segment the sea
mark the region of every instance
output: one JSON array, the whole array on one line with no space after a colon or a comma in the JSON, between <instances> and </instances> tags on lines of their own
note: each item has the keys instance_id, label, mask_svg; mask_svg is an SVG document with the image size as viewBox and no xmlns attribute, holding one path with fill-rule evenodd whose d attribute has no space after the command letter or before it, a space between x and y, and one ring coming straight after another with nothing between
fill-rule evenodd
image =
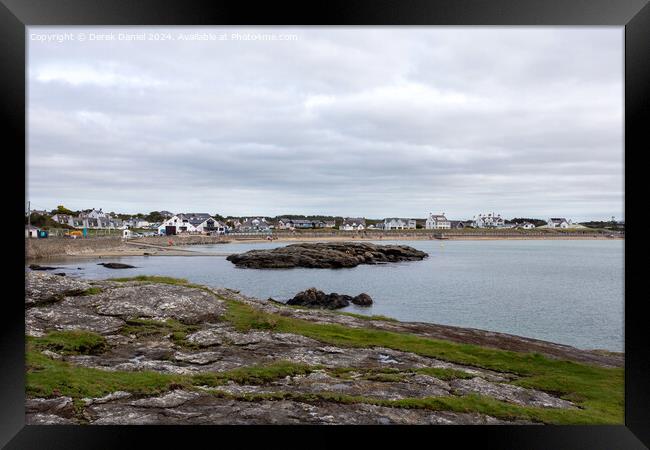
<instances>
[{"instance_id":1,"label":"sea","mask_svg":"<svg viewBox=\"0 0 650 450\"><path fill-rule=\"evenodd\" d=\"M287 300L302 290L313 287L329 293L355 295L365 292L375 301L371 307L350 306L342 310L359 314L387 316L398 320L424 322L474 328L512 334L570 345L583 349L601 349L619 352L624 351L624 240L473 240L381 241L376 243L409 245L430 254L425 260L378 265L364 265L343 269L253 269L237 268L223 256L142 256L94 259L69 259L48 261L48 265L57 265L69 276L93 279L142 275L159 275L185 278L195 283L232 288L261 299ZM194 251L210 253L238 253L253 249L272 248L289 244L277 242L231 243L186 247ZM137 266L133 269L114 270L99 266L97 262L121 262Z\"/></svg>"}]
</instances>

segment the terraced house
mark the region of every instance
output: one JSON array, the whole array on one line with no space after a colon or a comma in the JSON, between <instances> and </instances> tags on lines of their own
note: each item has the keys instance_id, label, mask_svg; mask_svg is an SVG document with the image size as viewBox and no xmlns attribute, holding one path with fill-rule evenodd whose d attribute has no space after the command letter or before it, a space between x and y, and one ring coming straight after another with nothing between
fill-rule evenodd
<instances>
[{"instance_id":1,"label":"terraced house","mask_svg":"<svg viewBox=\"0 0 650 450\"><path fill-rule=\"evenodd\" d=\"M498 214L493 213L480 214L476 217L474 222L474 226L478 228L501 228L505 227L505 220Z\"/></svg>"},{"instance_id":2,"label":"terraced house","mask_svg":"<svg viewBox=\"0 0 650 450\"><path fill-rule=\"evenodd\" d=\"M378 228L385 230L397 230L412 229L416 229L416 223L415 219L397 218L385 218L383 222L378 225Z\"/></svg>"},{"instance_id":3,"label":"terraced house","mask_svg":"<svg viewBox=\"0 0 650 450\"><path fill-rule=\"evenodd\" d=\"M120 219L112 217L108 214L104 213L101 208L97 210L93 208L93 209L81 213L77 216L75 216L64 214L57 214L51 217L55 222L76 228L101 229L118 229L124 227L123 221Z\"/></svg>"},{"instance_id":4,"label":"terraced house","mask_svg":"<svg viewBox=\"0 0 650 450\"><path fill-rule=\"evenodd\" d=\"M246 219L237 227L237 231L244 232L265 232L270 230L270 225L265 218L261 217L262 218L250 218Z\"/></svg>"}]
</instances>

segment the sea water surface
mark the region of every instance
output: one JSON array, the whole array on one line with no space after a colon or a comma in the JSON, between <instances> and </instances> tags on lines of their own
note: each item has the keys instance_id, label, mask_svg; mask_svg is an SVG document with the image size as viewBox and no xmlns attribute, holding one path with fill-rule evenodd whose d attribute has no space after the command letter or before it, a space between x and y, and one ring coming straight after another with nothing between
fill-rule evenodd
<instances>
[{"instance_id":1,"label":"sea water surface","mask_svg":"<svg viewBox=\"0 0 650 450\"><path fill-rule=\"evenodd\" d=\"M353 295L366 292L375 300L371 307L350 306L342 310L369 315L382 315L405 321L418 321L497 331L571 345L579 348L623 351L624 268L623 263L624 240L510 240L452 241L375 241L379 243L397 243L411 246L430 254L425 260L381 265L363 265L347 269L245 269L236 267L222 256L185 257L179 256L102 258L101 262L122 262L137 266L133 269L114 270L97 265L98 260L53 261L52 265L63 267L68 275L93 279L142 275L160 275L184 278L200 284L228 287L262 299L287 300L300 291L312 287L325 291ZM279 247L289 243L235 243L187 247L200 252L237 253L253 249Z\"/></svg>"}]
</instances>

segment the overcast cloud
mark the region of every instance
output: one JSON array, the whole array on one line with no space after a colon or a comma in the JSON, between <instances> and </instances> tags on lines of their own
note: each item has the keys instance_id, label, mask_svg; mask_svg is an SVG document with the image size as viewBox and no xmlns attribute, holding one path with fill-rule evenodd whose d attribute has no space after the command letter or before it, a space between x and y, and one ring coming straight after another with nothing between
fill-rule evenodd
<instances>
[{"instance_id":1,"label":"overcast cloud","mask_svg":"<svg viewBox=\"0 0 650 450\"><path fill-rule=\"evenodd\" d=\"M209 212L230 215L323 214L380 218L389 216L424 217L427 212L445 212L450 219L463 219L492 210L508 217L565 217L577 220L623 217L623 28L374 27L370 28L138 28L29 27L28 32L28 193L33 207L50 209L62 204L72 209L102 207L108 211L133 213L157 210ZM174 41L119 41L119 33L169 32ZM277 41L232 40L232 33L295 34L295 40ZM228 40L179 42L178 35L209 31ZM115 41L78 41L79 33L114 33ZM76 39L45 42L32 39L67 31Z\"/></svg>"}]
</instances>

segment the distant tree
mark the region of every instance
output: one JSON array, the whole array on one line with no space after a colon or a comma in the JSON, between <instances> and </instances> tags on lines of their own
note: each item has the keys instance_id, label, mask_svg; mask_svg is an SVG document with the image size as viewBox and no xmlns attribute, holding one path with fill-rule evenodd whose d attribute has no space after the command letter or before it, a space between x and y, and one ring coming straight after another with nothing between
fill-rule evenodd
<instances>
[{"instance_id":1,"label":"distant tree","mask_svg":"<svg viewBox=\"0 0 650 450\"><path fill-rule=\"evenodd\" d=\"M36 214L38 213L32 213L29 218L32 226L47 230L51 228L73 228L65 224L60 224L53 220L50 216L46 215ZM27 215L25 218L25 225L28 221Z\"/></svg>"},{"instance_id":2,"label":"distant tree","mask_svg":"<svg viewBox=\"0 0 650 450\"><path fill-rule=\"evenodd\" d=\"M58 205L56 209L52 211L54 215L55 214L60 214L75 215L75 212L66 208L62 205Z\"/></svg>"},{"instance_id":3,"label":"distant tree","mask_svg":"<svg viewBox=\"0 0 650 450\"><path fill-rule=\"evenodd\" d=\"M514 218L510 220L506 220L506 223L514 224L518 224L526 222L528 222L532 223L535 227L546 225L547 223L546 221L541 219L527 218Z\"/></svg>"},{"instance_id":4,"label":"distant tree","mask_svg":"<svg viewBox=\"0 0 650 450\"><path fill-rule=\"evenodd\" d=\"M153 211L144 217L147 221L156 223L159 222L163 222L165 219L163 215L158 211Z\"/></svg>"}]
</instances>

